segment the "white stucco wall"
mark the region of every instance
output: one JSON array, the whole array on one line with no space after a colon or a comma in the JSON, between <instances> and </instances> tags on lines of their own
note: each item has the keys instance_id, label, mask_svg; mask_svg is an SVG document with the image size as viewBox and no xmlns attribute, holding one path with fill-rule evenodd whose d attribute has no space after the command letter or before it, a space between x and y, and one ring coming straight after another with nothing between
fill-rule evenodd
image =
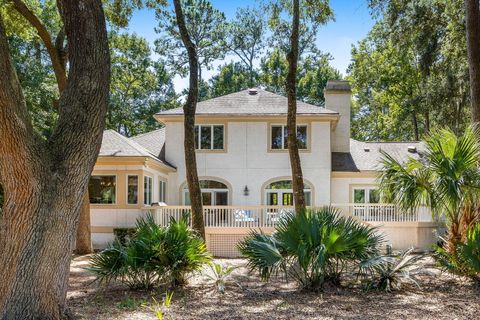
<instances>
[{"instance_id":1,"label":"white stucco wall","mask_svg":"<svg viewBox=\"0 0 480 320\"><path fill-rule=\"evenodd\" d=\"M91 225L95 227L106 227L127 228L134 227L137 218L142 215L142 210L138 209L111 209L107 207L105 209L93 208L90 210L91 214Z\"/></svg>"},{"instance_id":2,"label":"white stucco wall","mask_svg":"<svg viewBox=\"0 0 480 320\"><path fill-rule=\"evenodd\" d=\"M332 177L331 182L331 203L344 204L352 202L352 191L351 191L353 187L370 187L376 185L376 179L374 176L368 177L356 177L354 172L351 177Z\"/></svg>"},{"instance_id":3,"label":"white stucco wall","mask_svg":"<svg viewBox=\"0 0 480 320\"><path fill-rule=\"evenodd\" d=\"M257 205L265 203L262 188L266 182L272 179L291 176L291 172L288 151L282 152L268 152L269 122L227 122L226 127L226 145L227 151L223 153L211 152L197 152L197 164L199 177L219 178L227 182L231 187L231 205ZM331 150L330 145L330 122L310 122L310 151L300 153L304 179L314 184L313 205L329 204L330 199ZM177 167L177 172L169 175L169 204L176 205L182 202L180 189L185 180L185 173L183 143L183 122L169 122L166 126L166 160ZM246 185L250 191L249 196L244 196L243 191Z\"/></svg>"}]
</instances>

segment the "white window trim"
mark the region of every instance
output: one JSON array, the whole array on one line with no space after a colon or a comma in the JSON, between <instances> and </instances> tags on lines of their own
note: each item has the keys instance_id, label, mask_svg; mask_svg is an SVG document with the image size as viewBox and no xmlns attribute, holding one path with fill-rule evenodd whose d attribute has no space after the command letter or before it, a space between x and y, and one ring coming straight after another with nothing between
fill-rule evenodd
<instances>
[{"instance_id":1,"label":"white window trim","mask_svg":"<svg viewBox=\"0 0 480 320\"><path fill-rule=\"evenodd\" d=\"M195 127L198 127L198 138L197 142L198 148L195 150L210 151L224 151L225 149L225 125L223 124L197 124L199 125L195 125ZM201 148L201 128L203 127L210 127L211 129L211 140L210 142L211 146L209 149L205 149ZM214 146L214 127L217 127L215 126L220 126L223 128L222 132L223 140L222 138L223 144L221 149L215 149Z\"/></svg>"},{"instance_id":2,"label":"white window trim","mask_svg":"<svg viewBox=\"0 0 480 320\"><path fill-rule=\"evenodd\" d=\"M110 206L117 205L118 199L117 201L118 195L118 178L117 174L92 174L91 177L97 176L98 177L115 177L115 201L112 203L90 203L90 198L89 200L89 204L95 206Z\"/></svg>"},{"instance_id":3,"label":"white window trim","mask_svg":"<svg viewBox=\"0 0 480 320\"><path fill-rule=\"evenodd\" d=\"M371 204L370 203L370 191L373 190L378 190L378 186L356 186L352 187L351 197L352 201L351 202L355 204L355 195L355 190L365 190L365 202L363 202L363 204ZM357 204L362 204L362 203L356 203Z\"/></svg>"},{"instance_id":4,"label":"white window trim","mask_svg":"<svg viewBox=\"0 0 480 320\"><path fill-rule=\"evenodd\" d=\"M154 189L153 191L154 185L154 181L153 177L146 175L144 175L143 184L143 204L146 206L150 206L154 201L153 202ZM150 200L148 204L146 201L146 192L145 183L147 178L150 179L150 187L149 185Z\"/></svg>"},{"instance_id":5,"label":"white window trim","mask_svg":"<svg viewBox=\"0 0 480 320\"><path fill-rule=\"evenodd\" d=\"M166 180L159 176L158 179L158 202L161 202L166 203L167 201L167 180ZM162 188L160 188L160 186L163 182L164 184L163 190L164 196L164 198L162 202L161 196L162 196L161 192Z\"/></svg>"},{"instance_id":6,"label":"white window trim","mask_svg":"<svg viewBox=\"0 0 480 320\"><path fill-rule=\"evenodd\" d=\"M288 126L286 124L278 123L271 123L269 127L269 150L272 151L285 151L289 149L285 147L285 130ZM279 127L277 126L281 126L282 130L282 145L281 149L274 149L272 143L272 139L273 127ZM304 151L308 151L309 149L309 141L310 137L309 130L309 124L303 123L299 123L301 124L297 124L297 129L298 131L298 127L305 127L307 132L306 137L306 148L299 148L299 151L303 152Z\"/></svg>"},{"instance_id":7,"label":"white window trim","mask_svg":"<svg viewBox=\"0 0 480 320\"><path fill-rule=\"evenodd\" d=\"M139 203L139 189L140 191L139 184L139 175L137 174L127 174L126 185L126 204L129 205L138 205ZM129 179L129 177L137 177L137 202L135 203L129 203L128 195L129 183L128 185Z\"/></svg>"},{"instance_id":8,"label":"white window trim","mask_svg":"<svg viewBox=\"0 0 480 320\"><path fill-rule=\"evenodd\" d=\"M228 188L226 189L212 189L208 188L210 189L201 189L201 193L211 193L212 195L212 203L216 203L216 192L226 192L227 194L227 205L229 205L229 202L230 192ZM187 188L183 190L183 205L185 205L186 201L186 193L189 192L188 188ZM215 204L212 205L215 206Z\"/></svg>"}]
</instances>

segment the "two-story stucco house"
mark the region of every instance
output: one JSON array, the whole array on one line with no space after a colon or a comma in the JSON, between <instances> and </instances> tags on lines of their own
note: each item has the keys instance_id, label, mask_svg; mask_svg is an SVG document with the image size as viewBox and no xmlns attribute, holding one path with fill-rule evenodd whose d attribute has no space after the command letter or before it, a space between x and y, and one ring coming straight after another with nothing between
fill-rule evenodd
<instances>
[{"instance_id":1,"label":"two-story stucco house","mask_svg":"<svg viewBox=\"0 0 480 320\"><path fill-rule=\"evenodd\" d=\"M291 173L286 136L287 98L261 89L249 89L198 103L196 117L196 135L198 175L201 181L203 202L205 206L231 206L248 208L255 206L293 206L293 194L291 188ZM153 117L165 126L158 130L128 139L113 131L106 131L98 160L95 167L89 188L91 203L92 228L94 243L97 247L112 239L112 228L132 226L144 207L159 202L172 206L189 206L189 197L186 179L183 144L183 108L162 111ZM380 201L375 187L376 174L379 169L380 149L405 159L409 156L418 157L421 145L417 143L368 143L350 139L350 113L351 91L347 81L329 81L325 89L325 108L298 101L297 109L297 131L307 204L315 207L333 204L348 206L359 216L376 211L376 215L368 221L378 221L380 214L393 213L392 208L374 206ZM418 223L419 217L410 218Z\"/></svg>"}]
</instances>

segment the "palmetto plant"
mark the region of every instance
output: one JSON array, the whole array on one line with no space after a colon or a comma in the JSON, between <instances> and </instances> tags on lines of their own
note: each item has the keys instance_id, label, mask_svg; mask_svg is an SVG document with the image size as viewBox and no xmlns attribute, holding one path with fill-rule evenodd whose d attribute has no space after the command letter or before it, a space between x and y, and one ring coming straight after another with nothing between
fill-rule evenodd
<instances>
[{"instance_id":1,"label":"palmetto plant","mask_svg":"<svg viewBox=\"0 0 480 320\"><path fill-rule=\"evenodd\" d=\"M367 289L375 289L389 292L393 290L400 289L403 283L411 282L419 286L416 277L423 268L423 266L418 265L419 261L425 257L422 255L412 255L413 248L403 251L403 252L397 256L376 256L361 262L359 267L360 267L360 274L368 280Z\"/></svg>"},{"instance_id":2,"label":"palmetto plant","mask_svg":"<svg viewBox=\"0 0 480 320\"><path fill-rule=\"evenodd\" d=\"M210 264L211 274L206 274L208 278L209 278L214 281L215 287L218 292L222 294L224 294L225 293L226 285L232 273L237 267L231 266L224 266L221 264L216 263L212 263Z\"/></svg>"},{"instance_id":3,"label":"palmetto plant","mask_svg":"<svg viewBox=\"0 0 480 320\"><path fill-rule=\"evenodd\" d=\"M204 241L193 231L189 227L183 218L176 222L173 218L167 227L158 226L151 215L137 219L136 226L137 231L127 243L123 244L117 239L101 252L92 256L88 270L95 274L100 281L108 283L113 280L122 281L132 288L151 288L162 283L170 283L174 285L182 285L186 283L188 274L199 269L211 260L211 256L207 253Z\"/></svg>"},{"instance_id":4,"label":"palmetto plant","mask_svg":"<svg viewBox=\"0 0 480 320\"><path fill-rule=\"evenodd\" d=\"M442 248L437 248L435 255L436 261L445 269L453 273L467 276L479 283L480 283L480 223L478 223L471 227L467 232L465 241L456 244L455 254L451 254Z\"/></svg>"},{"instance_id":5,"label":"palmetto plant","mask_svg":"<svg viewBox=\"0 0 480 320\"><path fill-rule=\"evenodd\" d=\"M466 230L479 219L478 209L480 192L480 172L479 168L480 150L480 131L475 127L468 127L462 135L457 136L449 129L439 130L432 133L425 139L425 151L421 160L411 158L403 164L387 153L383 153L382 163L384 168L379 178L380 186L383 196L386 201L395 203L405 210L414 210L423 205L430 207L434 216L446 218L448 228L447 243L447 249L452 252L456 243L464 239Z\"/></svg>"},{"instance_id":6,"label":"palmetto plant","mask_svg":"<svg viewBox=\"0 0 480 320\"><path fill-rule=\"evenodd\" d=\"M289 214L282 218L272 235L268 235L255 231L239 244L239 250L248 260L249 267L259 272L263 280L267 280L273 275L283 273L287 279L293 279L303 288L311 290L321 290L327 280L338 284L342 272L346 270L348 264L355 264L377 254L382 237L376 233L374 228L362 224L351 218L341 217L336 209L328 207L315 210L309 210L296 214Z\"/></svg>"}]
</instances>

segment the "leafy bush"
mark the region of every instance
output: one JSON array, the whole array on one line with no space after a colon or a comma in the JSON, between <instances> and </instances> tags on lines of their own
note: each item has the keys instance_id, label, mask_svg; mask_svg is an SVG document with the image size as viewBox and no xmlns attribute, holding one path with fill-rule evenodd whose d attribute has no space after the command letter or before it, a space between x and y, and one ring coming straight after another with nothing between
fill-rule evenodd
<instances>
[{"instance_id":1,"label":"leafy bush","mask_svg":"<svg viewBox=\"0 0 480 320\"><path fill-rule=\"evenodd\" d=\"M186 283L188 274L201 268L203 264L208 263L212 257L207 253L204 241L190 229L184 219L177 221L172 219L168 227L157 226L151 214L145 217L137 219L136 226L136 232L128 242L123 244L117 239L101 252L92 256L90 271L95 274L100 281L108 283L113 280L118 280L125 283L132 288L141 288L148 289L163 283L171 283L175 285L182 285Z\"/></svg>"},{"instance_id":2,"label":"leafy bush","mask_svg":"<svg viewBox=\"0 0 480 320\"><path fill-rule=\"evenodd\" d=\"M341 217L336 209L329 207L325 207L319 210L310 210L297 214L289 214L282 218L272 236L255 231L239 244L239 251L248 259L249 267L253 270L258 270L262 279L266 280L282 271L287 279L292 278L303 288L311 290L321 290L326 281L339 283L341 275L351 263L356 264L378 254L378 248L383 238L375 233L375 229L360 223L352 218Z\"/></svg>"},{"instance_id":3,"label":"leafy bush","mask_svg":"<svg viewBox=\"0 0 480 320\"><path fill-rule=\"evenodd\" d=\"M459 275L466 276L479 283L480 283L480 223L478 223L467 230L467 232L465 241L456 243L456 249L452 252L438 246L436 247L434 256L438 264L446 270Z\"/></svg>"},{"instance_id":4,"label":"leafy bush","mask_svg":"<svg viewBox=\"0 0 480 320\"><path fill-rule=\"evenodd\" d=\"M410 282L419 286L416 277L422 268L423 267L416 264L425 256L421 255L411 255L413 248L406 250L397 256L377 256L364 261L360 265L360 271L369 282L366 289L375 289L390 292L390 291L400 289L403 283Z\"/></svg>"},{"instance_id":5,"label":"leafy bush","mask_svg":"<svg viewBox=\"0 0 480 320\"><path fill-rule=\"evenodd\" d=\"M126 245L129 240L133 237L136 232L136 229L134 228L114 228L113 231L115 238L119 240L122 245Z\"/></svg>"}]
</instances>

